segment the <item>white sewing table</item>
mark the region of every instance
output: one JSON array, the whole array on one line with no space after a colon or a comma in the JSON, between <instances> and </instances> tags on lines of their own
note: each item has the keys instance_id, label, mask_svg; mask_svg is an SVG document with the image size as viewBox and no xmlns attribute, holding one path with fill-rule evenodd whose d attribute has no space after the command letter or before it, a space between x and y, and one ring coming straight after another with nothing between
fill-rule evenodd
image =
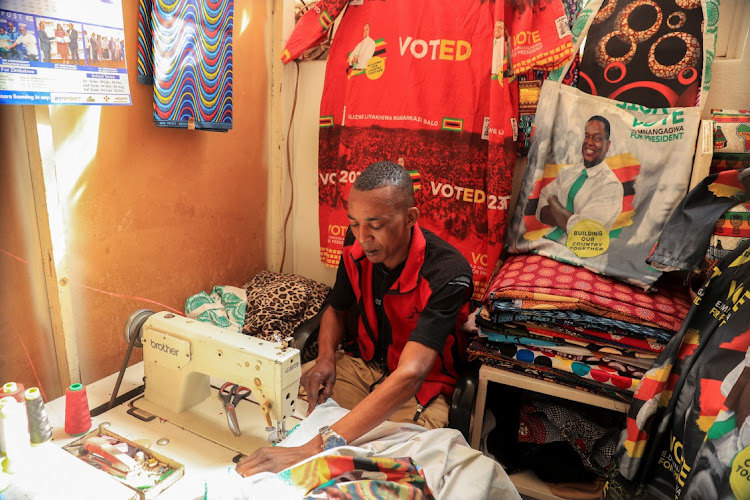
<instances>
[{"instance_id":1,"label":"white sewing table","mask_svg":"<svg viewBox=\"0 0 750 500\"><path fill-rule=\"evenodd\" d=\"M166 420L158 418L145 422L127 413L129 403L125 402L102 414L92 418L92 429L109 422L108 430L180 463L185 467L185 475L158 496L159 500L180 500L203 499L207 486L206 479L236 467L232 460L238 452L186 430ZM45 404L53 432L52 441L32 448L31 457L32 467L26 467L13 477L13 486L6 491L12 499L19 498L49 499L56 498L84 498L74 492L83 490L90 494L86 498L106 498L110 500L138 498L137 494L106 473L97 470L60 448L78 438L67 435L64 430L65 414L65 396ZM269 444L259 408L255 402L243 402L236 407L242 435L255 434L261 443ZM89 408L93 409L109 401L118 375L114 374L86 386ZM143 385L143 362L128 367L118 393L122 395ZM226 417L216 391L212 389L212 395L216 400L216 419L226 427ZM295 416L304 414L307 403L298 399ZM288 422L289 429L297 424L297 419L293 417ZM163 437L170 441L164 445L156 444ZM19 491L26 495L16 496ZM249 410L252 418L246 417Z\"/></svg>"}]
</instances>

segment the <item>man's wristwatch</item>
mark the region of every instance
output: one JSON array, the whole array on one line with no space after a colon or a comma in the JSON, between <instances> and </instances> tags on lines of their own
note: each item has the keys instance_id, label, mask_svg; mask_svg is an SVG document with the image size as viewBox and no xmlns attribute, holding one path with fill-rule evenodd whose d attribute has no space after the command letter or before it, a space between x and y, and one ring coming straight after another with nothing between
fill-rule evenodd
<instances>
[{"instance_id":1,"label":"man's wristwatch","mask_svg":"<svg viewBox=\"0 0 750 500\"><path fill-rule=\"evenodd\" d=\"M323 441L323 451L338 447L343 446L347 444L344 438L331 429L328 425L321 427L319 432L322 437Z\"/></svg>"}]
</instances>

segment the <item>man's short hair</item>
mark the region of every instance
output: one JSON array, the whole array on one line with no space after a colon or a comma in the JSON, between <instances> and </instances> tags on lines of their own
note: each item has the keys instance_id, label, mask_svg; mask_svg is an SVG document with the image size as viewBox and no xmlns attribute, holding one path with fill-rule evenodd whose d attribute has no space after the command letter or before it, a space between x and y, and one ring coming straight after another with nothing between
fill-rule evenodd
<instances>
[{"instance_id":1,"label":"man's short hair","mask_svg":"<svg viewBox=\"0 0 750 500\"><path fill-rule=\"evenodd\" d=\"M604 128L606 135L606 139L609 140L610 138L610 124L608 120L602 116L598 115L594 115L587 120L586 124L587 124L592 121L597 121L601 122L604 126Z\"/></svg>"},{"instance_id":2,"label":"man's short hair","mask_svg":"<svg viewBox=\"0 0 750 500\"><path fill-rule=\"evenodd\" d=\"M408 171L403 167L396 163L391 161L383 161L374 163L367 167L355 181L352 187L360 191L369 191L383 187L392 186L396 188L399 194L398 199L392 201L405 208L410 208L415 206L414 190L412 181Z\"/></svg>"}]
</instances>

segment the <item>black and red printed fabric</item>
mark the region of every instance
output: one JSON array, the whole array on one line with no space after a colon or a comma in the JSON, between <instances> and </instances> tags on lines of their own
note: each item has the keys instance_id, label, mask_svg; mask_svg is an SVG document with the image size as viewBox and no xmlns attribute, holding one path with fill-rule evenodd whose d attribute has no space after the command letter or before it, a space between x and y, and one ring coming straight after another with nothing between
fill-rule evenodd
<instances>
[{"instance_id":1,"label":"black and red printed fabric","mask_svg":"<svg viewBox=\"0 0 750 500\"><path fill-rule=\"evenodd\" d=\"M606 0L598 12L589 31L580 69L579 89L590 94L655 108L690 107L698 105L703 63L703 36L702 27L704 19L700 0ZM707 29L715 29L719 11L708 9L709 21ZM707 57L713 58L713 52L709 51Z\"/></svg>"},{"instance_id":2,"label":"black and red printed fabric","mask_svg":"<svg viewBox=\"0 0 750 500\"><path fill-rule=\"evenodd\" d=\"M605 498L614 500L649 499L670 499L747 498L750 493L747 483L750 448L745 437L723 448L717 440L720 436L732 437L728 427L716 428L721 410L738 408L729 402L727 387L736 380L735 367L744 364L750 340L750 241L746 241L711 270L710 277L699 291L684 324L640 382L628 414L626 428L622 432L610 479L605 490ZM699 456L705 463L699 467Z\"/></svg>"},{"instance_id":3,"label":"black and red printed fabric","mask_svg":"<svg viewBox=\"0 0 750 500\"><path fill-rule=\"evenodd\" d=\"M320 115L319 156L319 199L321 260L328 266L337 266L347 225L346 202L351 185L361 171L374 162L388 160L397 162L409 170L414 181L421 226L430 229L461 251L473 267L476 298L483 294L502 247L516 155L515 138L517 130L517 81L492 69L493 59L501 60L498 50L507 46L496 38L500 22L511 35L514 29L503 2L467 0L439 1L416 0L409 2L365 0L350 2L339 24L330 49ZM319 41L347 2L322 0L302 17L288 43L282 60L288 62ZM563 54L565 40L551 40L527 27L524 41L543 40L531 46L534 52Z\"/></svg>"}]
</instances>

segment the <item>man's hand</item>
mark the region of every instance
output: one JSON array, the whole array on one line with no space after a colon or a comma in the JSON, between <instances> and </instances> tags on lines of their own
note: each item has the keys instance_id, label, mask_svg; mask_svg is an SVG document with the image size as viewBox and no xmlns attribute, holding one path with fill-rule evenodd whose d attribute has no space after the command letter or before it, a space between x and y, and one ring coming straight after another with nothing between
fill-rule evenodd
<instances>
[{"instance_id":1,"label":"man's hand","mask_svg":"<svg viewBox=\"0 0 750 500\"><path fill-rule=\"evenodd\" d=\"M322 451L322 448L314 440L300 447L266 447L258 449L252 454L241 459L236 466L237 473L244 477L247 477L262 472L268 472L277 473Z\"/></svg>"},{"instance_id":2,"label":"man's hand","mask_svg":"<svg viewBox=\"0 0 750 500\"><path fill-rule=\"evenodd\" d=\"M326 358L318 358L315 365L309 370L303 374L301 382L307 394L308 404L308 415L313 411L317 404L325 402L333 393L333 389L336 378L336 370L335 357L330 359Z\"/></svg>"}]
</instances>

